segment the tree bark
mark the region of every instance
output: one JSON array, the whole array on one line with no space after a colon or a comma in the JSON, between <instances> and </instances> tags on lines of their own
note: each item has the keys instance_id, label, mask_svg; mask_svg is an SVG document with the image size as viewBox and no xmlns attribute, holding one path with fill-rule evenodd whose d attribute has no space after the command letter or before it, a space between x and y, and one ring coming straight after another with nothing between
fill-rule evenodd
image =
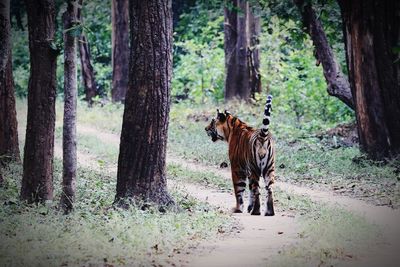
<instances>
[{"instance_id":1,"label":"tree bark","mask_svg":"<svg viewBox=\"0 0 400 267\"><path fill-rule=\"evenodd\" d=\"M16 112L15 105L14 86L12 72L12 56L10 43L11 36L10 31L11 27L10 22L10 4L9 0L1 0L0 3L0 79L0 167L11 160L15 160L20 161L18 138Z\"/></svg>"},{"instance_id":2,"label":"tree bark","mask_svg":"<svg viewBox=\"0 0 400 267\"><path fill-rule=\"evenodd\" d=\"M129 82L125 105L118 163L116 202L120 203L122 199L132 199L136 201L150 202L162 205L168 205L174 203L167 191L167 186L165 166L170 97L172 69L172 25L171 0L149 0L144 2L139 0L130 0L129 12L130 20L130 30L131 44Z\"/></svg>"},{"instance_id":3,"label":"tree bark","mask_svg":"<svg viewBox=\"0 0 400 267\"><path fill-rule=\"evenodd\" d=\"M249 35L250 46L248 49L248 57L250 77L250 86L251 96L253 99L256 93L261 93L262 89L261 82L260 63L259 40L261 32L260 16L258 16L250 12L249 15L249 21L250 27L249 31L250 37Z\"/></svg>"},{"instance_id":4,"label":"tree bark","mask_svg":"<svg viewBox=\"0 0 400 267\"><path fill-rule=\"evenodd\" d=\"M112 102L124 102L127 89L128 85L129 67L129 17L128 0L113 0L112 3L112 63L113 67L112 86Z\"/></svg>"},{"instance_id":5,"label":"tree bark","mask_svg":"<svg viewBox=\"0 0 400 267\"><path fill-rule=\"evenodd\" d=\"M261 77L258 70L259 66L259 55L257 46L253 46L256 40L257 32L260 29L259 18L254 16L250 11L249 2L245 0L230 0L231 6L225 7L224 12L225 21L224 24L224 35L225 65L226 72L225 91L225 100L236 98L247 100L256 92L261 91Z\"/></svg>"},{"instance_id":6,"label":"tree bark","mask_svg":"<svg viewBox=\"0 0 400 267\"><path fill-rule=\"evenodd\" d=\"M25 3L27 8L29 35L30 66L30 76L28 88L28 109L26 138L24 151L23 174L21 193L21 198L30 202L37 202L53 199L53 166L54 144L55 110L56 84L56 61L58 53L53 44L55 29L55 10L54 1L46 0L26 0Z\"/></svg>"},{"instance_id":7,"label":"tree bark","mask_svg":"<svg viewBox=\"0 0 400 267\"><path fill-rule=\"evenodd\" d=\"M20 153L19 149L18 136L17 123L15 102L13 78L12 73L12 60L11 51L9 51L8 56L8 62L4 70L0 70L0 166L3 165L11 160L15 160L20 162Z\"/></svg>"},{"instance_id":8,"label":"tree bark","mask_svg":"<svg viewBox=\"0 0 400 267\"><path fill-rule=\"evenodd\" d=\"M85 100L92 106L94 96L99 95L93 66L91 62L91 56L89 44L87 38L83 32L79 38L79 46L81 66L82 79L85 93ZM77 15L78 19L82 24L83 20L81 13L81 11L83 4L83 0L79 0L79 7Z\"/></svg>"},{"instance_id":9,"label":"tree bark","mask_svg":"<svg viewBox=\"0 0 400 267\"><path fill-rule=\"evenodd\" d=\"M355 0L351 1L339 0L342 15L346 48L346 56L351 87L354 98L360 144L360 148L368 154L372 159L382 159L386 157L394 157L400 153L400 67L398 57L393 48L399 45L400 37L400 2L396 0L377 1L369 0Z\"/></svg>"},{"instance_id":10,"label":"tree bark","mask_svg":"<svg viewBox=\"0 0 400 267\"><path fill-rule=\"evenodd\" d=\"M61 197L61 205L66 213L71 212L75 198L76 184L77 156L76 120L77 100L77 79L76 60L77 54L76 43L76 39L71 32L64 32L76 25L77 21L76 17L77 13L76 5L71 1L69 1L67 8L63 15L64 35L64 107L63 130L63 180L62 185L63 189L63 193Z\"/></svg>"},{"instance_id":11,"label":"tree bark","mask_svg":"<svg viewBox=\"0 0 400 267\"><path fill-rule=\"evenodd\" d=\"M237 68L236 45L238 37L237 25L238 17L237 13L232 8L232 10L225 6L224 11L224 41L225 63L226 78L225 83L225 101L234 98L237 94L236 78L237 76ZM232 0L233 7L237 7L237 0Z\"/></svg>"},{"instance_id":12,"label":"tree bark","mask_svg":"<svg viewBox=\"0 0 400 267\"><path fill-rule=\"evenodd\" d=\"M349 107L354 110L354 103L349 82L347 78L341 70L339 65L336 60L333 52L329 44L322 25L310 3L305 4L303 0L294 0L294 2L297 6L301 14L305 30L312 40L316 51L316 57L318 61L322 63L323 71L328 86L327 88L328 94L336 97L346 104Z\"/></svg>"},{"instance_id":13,"label":"tree bark","mask_svg":"<svg viewBox=\"0 0 400 267\"><path fill-rule=\"evenodd\" d=\"M0 40L2 40L0 43L0 71L5 69L6 65L8 61L8 55L10 51L10 0L0 0Z\"/></svg>"}]
</instances>

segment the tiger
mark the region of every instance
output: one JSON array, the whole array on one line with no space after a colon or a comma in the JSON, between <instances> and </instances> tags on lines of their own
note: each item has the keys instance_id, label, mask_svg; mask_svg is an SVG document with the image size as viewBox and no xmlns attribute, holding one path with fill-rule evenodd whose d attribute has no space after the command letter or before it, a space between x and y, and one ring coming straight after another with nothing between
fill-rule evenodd
<instances>
[{"instance_id":1,"label":"tiger","mask_svg":"<svg viewBox=\"0 0 400 267\"><path fill-rule=\"evenodd\" d=\"M249 204L246 210L253 215L260 215L260 199L259 180L262 175L265 183L266 195L266 205L265 216L274 216L273 193L272 186L275 181L275 146L269 128L272 103L272 96L269 95L265 104L263 122L261 128L257 129L249 126L238 118L232 115L227 111L221 112L217 108L217 114L205 128L207 134L213 142L220 141L226 141L228 145L229 158L231 166L232 179L236 201L236 206L232 212L243 213L243 194L245 190L247 178L249 181Z\"/></svg>"}]
</instances>

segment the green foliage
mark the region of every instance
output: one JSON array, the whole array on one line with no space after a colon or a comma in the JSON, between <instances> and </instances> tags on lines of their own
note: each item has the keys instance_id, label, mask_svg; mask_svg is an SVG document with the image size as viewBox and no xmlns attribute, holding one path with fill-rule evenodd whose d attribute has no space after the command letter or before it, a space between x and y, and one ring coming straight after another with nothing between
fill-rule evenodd
<instances>
[{"instance_id":1,"label":"green foliage","mask_svg":"<svg viewBox=\"0 0 400 267\"><path fill-rule=\"evenodd\" d=\"M223 99L224 78L224 61L223 38L223 17L221 14L221 8L214 10L203 4L199 4L192 8L190 13L181 15L179 24L176 30L174 48L174 59L175 63L174 72L172 83L172 95L178 98L188 98L198 103L210 100L219 100Z\"/></svg>"},{"instance_id":2,"label":"green foliage","mask_svg":"<svg viewBox=\"0 0 400 267\"><path fill-rule=\"evenodd\" d=\"M21 97L27 97L27 91L29 80L30 67L29 62L29 51L28 34L27 30L25 31L21 31L13 29L12 36L12 46L13 72L15 91L16 96Z\"/></svg>"},{"instance_id":3,"label":"green foliage","mask_svg":"<svg viewBox=\"0 0 400 267\"><path fill-rule=\"evenodd\" d=\"M263 32L261 38L262 59L261 67L263 78L263 82L269 86L271 94L274 96L274 105L285 112L294 114L299 122L304 121L314 121L316 116L323 120L331 122L337 122L349 120L353 116L352 111L336 98L331 97L327 94L326 85L322 70L322 66L315 66L316 61L313 55L313 47L311 41L307 37L301 44L292 45L294 41L292 40L290 31L296 26L294 21L287 21L285 28L281 24L281 20L277 17L272 17L268 26L272 30Z\"/></svg>"}]
</instances>

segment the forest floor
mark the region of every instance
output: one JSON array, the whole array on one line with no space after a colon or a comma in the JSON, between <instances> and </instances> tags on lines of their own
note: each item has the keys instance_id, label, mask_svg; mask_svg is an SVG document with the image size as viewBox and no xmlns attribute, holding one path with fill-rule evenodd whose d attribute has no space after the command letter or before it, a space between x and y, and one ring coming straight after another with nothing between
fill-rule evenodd
<instances>
[{"instance_id":1,"label":"forest floor","mask_svg":"<svg viewBox=\"0 0 400 267\"><path fill-rule=\"evenodd\" d=\"M285 209L285 205L280 205L278 200L277 215L273 217L253 216L246 214L233 214L238 223L237 233L232 233L227 237L213 242L205 241L191 251L173 256L178 266L266 266L271 263L276 265L299 264L323 265L327 263L323 258L304 253L305 258L292 258L290 250L309 249L311 253L314 248L307 248L308 243L318 241L312 238L307 241L302 240L307 233L304 226L304 221L298 220L305 211L294 208ZM344 250L326 260L339 266L396 266L400 260L400 256L397 252L400 247L400 211L384 206L376 206L361 200L338 194L333 191L319 190L284 182L276 182L278 190L283 191L295 198L307 198L318 205L326 205L318 208L327 209L330 216L335 216L336 209L346 211L360 218L376 232L370 236L362 237L364 244L351 244L348 251ZM210 182L205 183L172 179L168 182L170 188L177 188L201 201L206 202L218 208L228 211L233 207L234 197L232 193ZM217 168L197 162L188 160L169 153L167 159L167 165L177 166L187 172L212 173L230 183L230 172L226 169ZM115 146L119 146L119 135L103 132L89 126L79 124L78 133L86 135L94 135L105 143L111 144ZM80 154L80 162L94 162L87 156ZM307 223L322 223L315 218L311 220L306 220ZM350 241L340 242L344 247L355 241L350 239ZM348 231L357 231L358 225ZM284 254L283 259L279 259L279 254ZM317 227L325 227L323 224ZM339 232L341 227L336 228Z\"/></svg>"},{"instance_id":2,"label":"forest floor","mask_svg":"<svg viewBox=\"0 0 400 267\"><path fill-rule=\"evenodd\" d=\"M278 176L275 193L275 203L276 215L272 217L254 216L244 213L209 219L210 215L189 214L189 221L185 214L181 216L184 224L190 223L191 215L196 227L203 227L202 223L221 224L220 219L226 218L227 223L233 220L234 224L218 227L218 232L202 233L216 228L213 224L189 236L188 245L172 244L172 251L162 250L162 240L156 240L161 247L150 245L153 240L148 242L152 249L151 256L153 266L397 266L400 261L400 232L399 187L398 178L392 174L398 169L398 162L390 163L387 167L369 166L361 159L363 165L348 163L347 157L357 156L355 149L327 149L299 139L300 141L289 140L283 145L278 141L277 148L280 152ZM212 144L203 131L207 117L187 122L182 110L172 108L167 162L168 186L172 192L179 192L189 203L192 196L201 203L206 202L222 214L229 214L234 202L229 169L217 167L226 159L226 144ZM78 119L78 167L96 171L94 175L104 175L98 178L92 175L78 178L84 181L87 190L91 189L90 179L97 179L92 182L102 190L103 184L112 181L107 190L92 194L100 201L108 203L112 197L101 198L113 190L116 173L119 144L119 133L121 122L121 109L113 107L108 112L106 108L95 110L80 107ZM123 254L130 250L125 243L120 243L127 249L119 251L109 251L106 242L103 249L108 253L104 257L108 262L123 265L130 262ZM58 111L56 126L55 156L59 162L62 157L62 128L60 112ZM22 147L25 131L25 108L19 107L19 132ZM91 227L96 235L100 231L95 228L109 223L108 214L100 214L92 220L107 220L96 222ZM82 265L81 261L91 263L91 258L102 251L89 250L76 262ZM167 218L166 227L177 218L171 214L156 219ZM126 228L118 227L117 231L125 235ZM335 190L339 186L358 190ZM83 227L83 236L93 234ZM62 233L65 226L60 225L60 238L64 238ZM89 198L89 208L97 201ZM114 225L103 229L114 232ZM174 242L183 242L177 237L173 237ZM58 237L49 235L55 243ZM117 254L121 259L109 259ZM331 158L339 159L333 165ZM141 217L133 217L133 223ZM57 223L63 220L56 216ZM204 211L210 208L200 206ZM346 175L341 176L341 168ZM86 198L91 196L81 195Z\"/></svg>"}]
</instances>

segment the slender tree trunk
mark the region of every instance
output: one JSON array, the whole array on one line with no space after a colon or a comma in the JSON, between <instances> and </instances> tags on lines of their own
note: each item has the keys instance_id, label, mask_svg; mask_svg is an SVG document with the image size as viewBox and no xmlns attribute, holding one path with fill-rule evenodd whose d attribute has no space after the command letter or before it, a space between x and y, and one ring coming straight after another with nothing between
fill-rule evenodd
<instances>
[{"instance_id":1,"label":"slender tree trunk","mask_svg":"<svg viewBox=\"0 0 400 267\"><path fill-rule=\"evenodd\" d=\"M24 9L22 4L23 0L13 0L11 3L11 17L15 17L16 22L17 26L21 31L25 31L24 27L22 23L22 18L21 13L22 13Z\"/></svg>"},{"instance_id":2,"label":"slender tree trunk","mask_svg":"<svg viewBox=\"0 0 400 267\"><path fill-rule=\"evenodd\" d=\"M0 167L10 160L15 160L20 161L18 138L16 113L14 91L14 86L12 72L12 56L10 43L11 41L10 26L10 4L9 0L0 0L0 40L1 38L0 47Z\"/></svg>"},{"instance_id":3,"label":"slender tree trunk","mask_svg":"<svg viewBox=\"0 0 400 267\"><path fill-rule=\"evenodd\" d=\"M398 46L400 42L400 2L396 0L375 1L371 0L355 0L351 1L339 0L343 21L346 50L346 55L350 82L354 98L360 144L361 149L367 153L371 158L380 159L398 155L400 151L400 65L398 58L399 54L395 53L394 47Z\"/></svg>"},{"instance_id":4,"label":"slender tree trunk","mask_svg":"<svg viewBox=\"0 0 400 267\"><path fill-rule=\"evenodd\" d=\"M99 95L96 81L95 76L95 72L93 66L91 62L91 56L89 44L85 34L82 33L79 39L79 46L81 66L82 80L84 88L85 94L85 99L91 106L93 102L92 100L95 96ZM79 0L79 7L77 15L78 19L82 24L83 20L81 11L83 4L83 0Z\"/></svg>"},{"instance_id":5,"label":"slender tree trunk","mask_svg":"<svg viewBox=\"0 0 400 267\"><path fill-rule=\"evenodd\" d=\"M129 67L129 17L128 0L113 0L112 3L112 63L113 67L112 90L112 102L124 102L127 89L128 85Z\"/></svg>"},{"instance_id":6,"label":"slender tree trunk","mask_svg":"<svg viewBox=\"0 0 400 267\"><path fill-rule=\"evenodd\" d=\"M251 96L253 99L256 93L261 93L262 89L261 81L260 64L259 40L261 32L260 16L253 14L253 12L249 12L249 21L250 27L249 31L250 37L249 35L250 46L248 49L248 57L250 77L250 86Z\"/></svg>"},{"instance_id":7,"label":"slender tree trunk","mask_svg":"<svg viewBox=\"0 0 400 267\"><path fill-rule=\"evenodd\" d=\"M18 135L16 114L15 101L14 90L14 86L12 74L12 68L11 49L8 55L8 62L4 70L0 70L0 165L4 164L12 160L20 161L20 155L18 139Z\"/></svg>"},{"instance_id":8,"label":"slender tree trunk","mask_svg":"<svg viewBox=\"0 0 400 267\"><path fill-rule=\"evenodd\" d=\"M167 191L165 164L169 112L172 66L172 25L171 0L149 0L144 2L139 0L130 0L130 29L131 43L129 85L126 98L122 129L118 165L116 203L123 199L132 198L137 201L152 202L161 205L168 205L174 203Z\"/></svg>"},{"instance_id":9,"label":"slender tree trunk","mask_svg":"<svg viewBox=\"0 0 400 267\"><path fill-rule=\"evenodd\" d=\"M225 63L226 76L225 85L225 99L228 100L234 98L237 94L237 87L236 83L237 71L237 64L236 49L237 49L236 45L238 37L237 25L238 17L237 13L232 9L225 7L224 10L224 41ZM232 4L237 8L237 0L231 0Z\"/></svg>"},{"instance_id":10,"label":"slender tree trunk","mask_svg":"<svg viewBox=\"0 0 400 267\"><path fill-rule=\"evenodd\" d=\"M30 76L28 88L28 112L26 138L24 152L24 166L21 193L21 198L30 202L35 202L49 200L53 199L53 167L54 145L55 109L56 85L56 62L58 51L53 48L54 34L55 8L54 1L46 0L26 0L25 3L27 8L29 35L30 65Z\"/></svg>"},{"instance_id":11,"label":"slender tree trunk","mask_svg":"<svg viewBox=\"0 0 400 267\"><path fill-rule=\"evenodd\" d=\"M5 69L9 57L8 57L10 50L10 34L11 36L10 29L10 0L0 0L0 41L1 39L0 46L0 71Z\"/></svg>"},{"instance_id":12,"label":"slender tree trunk","mask_svg":"<svg viewBox=\"0 0 400 267\"><path fill-rule=\"evenodd\" d=\"M259 69L259 55L258 48L256 45L258 32L260 28L259 18L254 16L250 11L249 2L245 0L230 0L231 6L225 7L224 11L225 17L224 30L225 44L224 42L226 75L225 88L225 99L228 100L233 98L237 98L247 100L256 92L261 91L261 83Z\"/></svg>"},{"instance_id":13,"label":"slender tree trunk","mask_svg":"<svg viewBox=\"0 0 400 267\"><path fill-rule=\"evenodd\" d=\"M329 44L322 25L310 3L305 4L303 0L294 0L294 2L297 6L302 16L303 23L305 30L310 36L315 47L317 60L322 63L324 75L328 86L327 90L329 95L337 97L349 107L354 110L354 105L350 85L346 77L341 70L339 65L336 61L334 54Z\"/></svg>"},{"instance_id":14,"label":"slender tree trunk","mask_svg":"<svg viewBox=\"0 0 400 267\"><path fill-rule=\"evenodd\" d=\"M71 32L64 32L64 111L63 128L63 193L61 197L61 205L65 212L67 213L72 210L75 198L76 182L77 158L76 120L77 98L77 79L76 60L77 54L76 43L76 39ZM77 23L76 18L77 12L76 5L71 1L69 1L67 8L63 15L64 31L65 31L73 27Z\"/></svg>"}]
</instances>

